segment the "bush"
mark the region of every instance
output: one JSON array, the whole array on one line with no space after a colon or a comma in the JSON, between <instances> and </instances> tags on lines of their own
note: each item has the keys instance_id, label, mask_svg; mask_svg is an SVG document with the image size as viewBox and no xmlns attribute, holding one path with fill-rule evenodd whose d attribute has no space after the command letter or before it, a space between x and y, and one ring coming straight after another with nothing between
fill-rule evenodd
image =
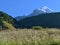
<instances>
[{"instance_id":1,"label":"bush","mask_svg":"<svg viewBox=\"0 0 60 45\"><path fill-rule=\"evenodd\" d=\"M44 29L40 26L33 26L32 29L40 30Z\"/></svg>"},{"instance_id":2,"label":"bush","mask_svg":"<svg viewBox=\"0 0 60 45\"><path fill-rule=\"evenodd\" d=\"M0 26L0 30L2 30L2 26Z\"/></svg>"}]
</instances>

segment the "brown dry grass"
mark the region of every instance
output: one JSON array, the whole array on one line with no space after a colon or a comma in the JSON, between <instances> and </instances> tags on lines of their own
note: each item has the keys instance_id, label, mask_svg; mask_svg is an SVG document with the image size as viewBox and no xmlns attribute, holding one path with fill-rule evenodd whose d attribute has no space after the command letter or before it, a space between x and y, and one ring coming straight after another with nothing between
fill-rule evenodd
<instances>
[{"instance_id":1,"label":"brown dry grass","mask_svg":"<svg viewBox=\"0 0 60 45\"><path fill-rule=\"evenodd\" d=\"M26 29L19 29L15 30L10 30L0 31L0 44L3 45L60 45L60 29L44 29L40 30Z\"/></svg>"}]
</instances>

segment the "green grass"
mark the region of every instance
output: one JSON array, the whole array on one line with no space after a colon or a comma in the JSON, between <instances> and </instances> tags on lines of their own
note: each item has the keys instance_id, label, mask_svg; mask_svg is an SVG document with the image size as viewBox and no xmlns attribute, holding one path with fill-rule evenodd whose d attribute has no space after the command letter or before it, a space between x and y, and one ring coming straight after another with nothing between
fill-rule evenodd
<instances>
[{"instance_id":1,"label":"green grass","mask_svg":"<svg viewBox=\"0 0 60 45\"><path fill-rule=\"evenodd\" d=\"M10 30L15 30L15 29L12 24L8 23L5 21L3 21L3 24L6 26L4 27L8 27L6 28Z\"/></svg>"},{"instance_id":2,"label":"green grass","mask_svg":"<svg viewBox=\"0 0 60 45\"><path fill-rule=\"evenodd\" d=\"M1 31L0 34L0 45L60 45L60 29L44 29L40 30L26 29L19 29L15 30L9 30Z\"/></svg>"}]
</instances>

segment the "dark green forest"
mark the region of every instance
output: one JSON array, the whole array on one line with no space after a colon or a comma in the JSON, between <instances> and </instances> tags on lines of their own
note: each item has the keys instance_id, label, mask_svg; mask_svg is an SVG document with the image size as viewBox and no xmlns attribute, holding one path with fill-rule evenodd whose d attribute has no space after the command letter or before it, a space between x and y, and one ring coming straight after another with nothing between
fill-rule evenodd
<instances>
[{"instance_id":1,"label":"dark green forest","mask_svg":"<svg viewBox=\"0 0 60 45\"><path fill-rule=\"evenodd\" d=\"M60 12L56 12L52 13L40 14L36 16L29 17L19 21L20 27L23 28L31 28L33 26L40 26L46 28L60 28Z\"/></svg>"}]
</instances>

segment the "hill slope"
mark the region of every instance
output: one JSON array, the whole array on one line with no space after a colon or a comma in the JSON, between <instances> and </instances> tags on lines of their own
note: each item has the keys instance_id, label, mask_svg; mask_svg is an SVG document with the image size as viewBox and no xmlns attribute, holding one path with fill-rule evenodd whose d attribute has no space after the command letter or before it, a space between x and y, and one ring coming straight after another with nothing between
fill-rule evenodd
<instances>
[{"instance_id":1,"label":"hill slope","mask_svg":"<svg viewBox=\"0 0 60 45\"><path fill-rule=\"evenodd\" d=\"M50 13L42 14L35 16L30 17L20 20L19 23L21 28L31 28L33 26L39 26L52 28L60 28L60 12L56 12L54 13Z\"/></svg>"},{"instance_id":2,"label":"hill slope","mask_svg":"<svg viewBox=\"0 0 60 45\"><path fill-rule=\"evenodd\" d=\"M14 18L7 14L1 11L0 12L0 29L10 29L14 29L15 25L15 21L16 21ZM10 26L10 27L9 28L9 26ZM13 28L11 28L11 27L12 27Z\"/></svg>"}]
</instances>

